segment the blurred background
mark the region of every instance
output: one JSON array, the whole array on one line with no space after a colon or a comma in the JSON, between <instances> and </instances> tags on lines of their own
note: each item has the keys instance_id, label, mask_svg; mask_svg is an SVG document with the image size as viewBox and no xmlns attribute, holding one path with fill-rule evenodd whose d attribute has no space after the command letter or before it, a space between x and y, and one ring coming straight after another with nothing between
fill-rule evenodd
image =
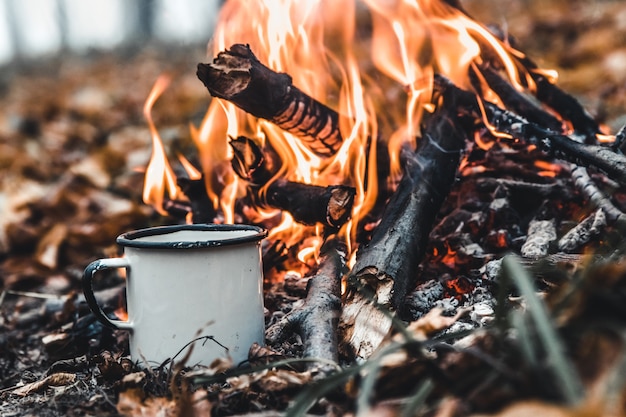
<instances>
[{"instance_id":1,"label":"blurred background","mask_svg":"<svg viewBox=\"0 0 626 417\"><path fill-rule=\"evenodd\" d=\"M153 40L169 43L175 42L184 44L205 43L213 30L221 0L137 0L131 1L113 0L0 0L0 66L13 60L53 55L63 51L71 51L80 52L95 48L111 48Z\"/></svg>"}]
</instances>

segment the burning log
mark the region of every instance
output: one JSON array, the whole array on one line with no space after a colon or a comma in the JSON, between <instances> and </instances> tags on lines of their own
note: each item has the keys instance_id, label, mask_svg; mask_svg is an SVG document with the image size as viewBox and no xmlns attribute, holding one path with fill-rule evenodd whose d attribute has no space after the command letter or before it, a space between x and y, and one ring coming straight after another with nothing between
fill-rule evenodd
<instances>
[{"instance_id":1,"label":"burning log","mask_svg":"<svg viewBox=\"0 0 626 417\"><path fill-rule=\"evenodd\" d=\"M559 88L546 72L540 69L532 59L523 54L512 54L511 58L516 61L519 66L525 69L535 85L531 88L525 78L521 76L521 82L532 91L537 100L554 111L564 120L570 122L575 131L584 137L585 143L590 144L596 144L596 134L601 133L597 123L576 98ZM508 108L512 104L509 100L515 95L517 101L521 95L505 82L500 83L498 75L492 70L482 71L487 82L501 98ZM495 29L494 33L498 38L515 47L515 40L499 29ZM493 58L489 53L483 52L483 58L494 67L498 67L498 60ZM534 122L551 129L555 127L540 122L527 114L519 113ZM544 119L551 116L547 114L541 116L533 111L539 118ZM489 51L489 48L481 47L481 51ZM517 105L512 105L512 109L520 109ZM505 91L504 97L500 94ZM508 93L514 91L514 95Z\"/></svg>"},{"instance_id":2,"label":"burning log","mask_svg":"<svg viewBox=\"0 0 626 417\"><path fill-rule=\"evenodd\" d=\"M515 57L529 72L536 86L535 95L538 100L556 112L564 119L571 123L574 130L582 134L585 139L585 143L590 144L596 143L596 134L601 133L597 123L593 118L575 98L561 89L545 75L539 68L536 63L526 56L521 57Z\"/></svg>"},{"instance_id":3,"label":"burning log","mask_svg":"<svg viewBox=\"0 0 626 417\"><path fill-rule=\"evenodd\" d=\"M603 146L583 144L574 140L567 136L549 130L530 122L522 117L501 108L492 103L484 101L482 103L488 120L498 131L506 133L516 138L538 146L542 150L557 157L587 167L592 166L604 172L611 178L623 185L626 185L626 156L614 152L611 148ZM435 76L435 89L439 91L452 90L459 103L458 110L461 114L473 115L477 119L481 118L481 107L473 93L460 89L443 77Z\"/></svg>"},{"instance_id":4,"label":"burning log","mask_svg":"<svg viewBox=\"0 0 626 417\"><path fill-rule=\"evenodd\" d=\"M234 156L230 162L236 174L241 178L256 186L261 186L267 184L273 175L268 166L267 160L260 146L253 140L244 136L241 136L231 139L229 143L234 152Z\"/></svg>"},{"instance_id":5,"label":"burning log","mask_svg":"<svg viewBox=\"0 0 626 417\"><path fill-rule=\"evenodd\" d=\"M309 225L321 223L334 229L340 227L350 218L356 192L355 188L342 185L337 185L324 187L279 179L270 181L273 175L268 168L263 153L257 144L249 138L240 137L230 142L234 152L232 163L233 169L241 178L250 182L249 186L254 200L260 205L288 211L297 222Z\"/></svg>"},{"instance_id":6,"label":"burning log","mask_svg":"<svg viewBox=\"0 0 626 417\"><path fill-rule=\"evenodd\" d=\"M559 133L562 129L562 122L555 117L539 108L529 99L516 90L513 86L499 75L493 68L484 65L479 68L480 74L485 80L491 89L499 96L506 108L511 110L533 122ZM477 79L478 75L472 67L470 73L475 90L481 92L480 84Z\"/></svg>"},{"instance_id":7,"label":"burning log","mask_svg":"<svg viewBox=\"0 0 626 417\"><path fill-rule=\"evenodd\" d=\"M343 141L339 128L339 117L338 113L308 95L293 85L291 77L287 74L274 72L259 61L247 45L235 44L228 50L222 52L209 64L198 63L197 75L212 95L229 101L254 116L268 120L285 130L297 136L305 142L308 147L318 155L327 157L333 155L340 147Z\"/></svg>"},{"instance_id":8,"label":"burning log","mask_svg":"<svg viewBox=\"0 0 626 417\"><path fill-rule=\"evenodd\" d=\"M404 176L388 204L370 242L362 246L357 253L357 261L349 277L349 286L344 304L342 323L346 338L358 357L366 358L376 349L391 328L392 318L388 310L397 310L402 304L407 293L415 283L417 267L425 253L428 237L439 209L453 182L459 165L461 153L465 146L465 135L444 107L435 112L425 126L418 150L407 158Z\"/></svg>"},{"instance_id":9,"label":"burning log","mask_svg":"<svg viewBox=\"0 0 626 417\"><path fill-rule=\"evenodd\" d=\"M345 259L347 251L344 243L334 236L330 236L320 250L320 264L313 277L309 279L307 287L307 295L302 307L293 310L278 322L267 329L266 338L269 344L277 343L289 337L295 330L301 335L305 346L303 355L307 358L321 359L325 363L316 363L308 368L323 374L336 369L330 363L338 364L338 349L337 330L341 307L341 279L345 271Z\"/></svg>"},{"instance_id":10,"label":"burning log","mask_svg":"<svg viewBox=\"0 0 626 417\"><path fill-rule=\"evenodd\" d=\"M356 191L353 187L339 185L324 187L288 181L280 179L268 185L262 204L275 208L288 211L297 222L309 225L321 223L333 228L340 228L350 217Z\"/></svg>"}]
</instances>

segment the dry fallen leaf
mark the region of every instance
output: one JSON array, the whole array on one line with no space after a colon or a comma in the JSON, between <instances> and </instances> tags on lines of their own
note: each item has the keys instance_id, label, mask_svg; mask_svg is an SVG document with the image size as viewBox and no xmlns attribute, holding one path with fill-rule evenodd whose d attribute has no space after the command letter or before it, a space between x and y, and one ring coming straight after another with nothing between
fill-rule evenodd
<instances>
[{"instance_id":1,"label":"dry fallen leaf","mask_svg":"<svg viewBox=\"0 0 626 417\"><path fill-rule=\"evenodd\" d=\"M175 402L162 397L152 397L145 400L142 399L141 391L137 389L132 389L120 393L117 405L117 411L121 414L126 417L178 417L177 408Z\"/></svg>"},{"instance_id":2,"label":"dry fallen leaf","mask_svg":"<svg viewBox=\"0 0 626 417\"><path fill-rule=\"evenodd\" d=\"M448 328L469 311L468 309L459 309L457 313L453 316L444 316L443 314L444 310L440 308L434 308L426 314L408 326L407 329L413 336L417 340L425 340L434 333Z\"/></svg>"},{"instance_id":3,"label":"dry fallen leaf","mask_svg":"<svg viewBox=\"0 0 626 417\"><path fill-rule=\"evenodd\" d=\"M68 233L68 228L66 224L58 223L53 226L40 240L35 253L35 259L42 265L52 269L56 269L60 247L66 238Z\"/></svg>"},{"instance_id":4,"label":"dry fallen leaf","mask_svg":"<svg viewBox=\"0 0 626 417\"><path fill-rule=\"evenodd\" d=\"M559 406L538 402L529 401L527 402L521 402L506 408L497 414L489 415L491 417L534 417L538 416L545 417L574 417L576 414L572 411ZM488 417L488 415L484 415L475 415L472 417Z\"/></svg>"},{"instance_id":5,"label":"dry fallen leaf","mask_svg":"<svg viewBox=\"0 0 626 417\"><path fill-rule=\"evenodd\" d=\"M182 399L178 402L174 399L169 399L162 397L151 397L144 400L141 389L131 389L120 393L117 405L117 411L122 415L126 417L207 417L211 415L211 404L207 398L207 392L203 390L198 390L186 399Z\"/></svg>"},{"instance_id":6,"label":"dry fallen leaf","mask_svg":"<svg viewBox=\"0 0 626 417\"><path fill-rule=\"evenodd\" d=\"M71 384L76 381L76 375L69 373L57 373L48 376L38 381L31 383L27 384L12 391L13 394L21 396L26 396L53 386L63 386Z\"/></svg>"}]
</instances>

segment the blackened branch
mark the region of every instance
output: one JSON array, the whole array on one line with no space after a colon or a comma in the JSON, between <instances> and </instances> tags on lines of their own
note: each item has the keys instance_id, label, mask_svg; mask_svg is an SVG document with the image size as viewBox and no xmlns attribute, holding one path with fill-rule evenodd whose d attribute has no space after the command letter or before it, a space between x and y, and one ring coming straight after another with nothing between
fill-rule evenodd
<instances>
[{"instance_id":1,"label":"blackened branch","mask_svg":"<svg viewBox=\"0 0 626 417\"><path fill-rule=\"evenodd\" d=\"M511 135L516 138L537 146L544 151L558 158L586 167L595 167L622 185L626 185L626 156L614 152L610 147L581 143L565 135L550 130L533 123L510 111L505 110L490 102L482 101L482 105L489 123L497 130ZM482 118L481 108L474 93L456 87L447 79L438 75L435 79L435 90L441 93L448 92L455 96L458 104L457 108L458 114L471 115L478 119Z\"/></svg>"},{"instance_id":2,"label":"blackened branch","mask_svg":"<svg viewBox=\"0 0 626 417\"><path fill-rule=\"evenodd\" d=\"M319 186L290 181L283 179L271 180L273 174L267 165L267 160L258 144L248 138L240 137L230 142L234 152L234 157L231 162L234 170L241 178L249 182L249 189L254 202L261 206L275 208L289 212L297 222L308 225L313 225L320 223L333 229L339 228L350 218L356 193L356 188L343 185Z\"/></svg>"},{"instance_id":3,"label":"blackened branch","mask_svg":"<svg viewBox=\"0 0 626 417\"><path fill-rule=\"evenodd\" d=\"M312 151L321 156L332 156L340 147L343 141L339 128L339 117L338 113L306 94L292 84L292 79L288 74L275 72L260 62L252 52L248 45L235 44L228 50L219 53L212 63L206 64L202 63L198 64L197 75L213 96L225 99L252 115L270 121L285 130L299 137Z\"/></svg>"},{"instance_id":4,"label":"blackened branch","mask_svg":"<svg viewBox=\"0 0 626 417\"><path fill-rule=\"evenodd\" d=\"M376 349L391 328L391 316L403 303L407 292L413 288L417 279L416 271L425 253L428 240L435 218L454 181L460 161L460 156L466 145L466 136L454 113L442 107L433 114L425 124L418 149L408 155L403 178L388 203L370 242L361 246L357 253L357 260L350 273L341 324L348 342L352 347L356 356L366 358Z\"/></svg>"}]
</instances>

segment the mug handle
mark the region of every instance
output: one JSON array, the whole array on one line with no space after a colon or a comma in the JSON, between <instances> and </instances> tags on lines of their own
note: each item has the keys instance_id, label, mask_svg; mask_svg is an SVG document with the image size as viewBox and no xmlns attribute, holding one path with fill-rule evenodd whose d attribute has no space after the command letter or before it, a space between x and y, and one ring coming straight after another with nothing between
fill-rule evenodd
<instances>
[{"instance_id":1,"label":"mug handle","mask_svg":"<svg viewBox=\"0 0 626 417\"><path fill-rule=\"evenodd\" d=\"M93 289L93 280L96 272L108 269L125 268L127 269L131 266L127 258L108 258L94 261L89 264L84 271L82 280L83 290L87 304L95 316L101 323L110 328L116 329L129 330L133 329L131 321L113 320L107 316L98 303L95 297Z\"/></svg>"}]
</instances>

